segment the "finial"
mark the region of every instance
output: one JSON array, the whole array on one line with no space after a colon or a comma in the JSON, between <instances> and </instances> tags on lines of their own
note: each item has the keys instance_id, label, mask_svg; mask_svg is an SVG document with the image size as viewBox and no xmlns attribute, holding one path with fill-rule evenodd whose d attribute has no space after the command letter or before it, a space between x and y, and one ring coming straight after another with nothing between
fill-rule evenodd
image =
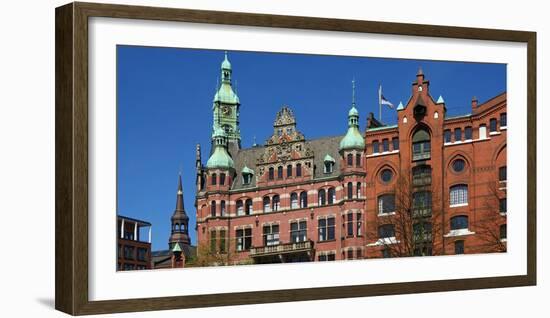
<instances>
[{"instance_id":1,"label":"finial","mask_svg":"<svg viewBox=\"0 0 550 318\"><path fill-rule=\"evenodd\" d=\"M356 102L355 95L355 80L353 77L352 84L352 104L354 107Z\"/></svg>"},{"instance_id":2,"label":"finial","mask_svg":"<svg viewBox=\"0 0 550 318\"><path fill-rule=\"evenodd\" d=\"M253 139L253 147L257 146L256 140L256 136L254 134Z\"/></svg>"},{"instance_id":3,"label":"finial","mask_svg":"<svg viewBox=\"0 0 550 318\"><path fill-rule=\"evenodd\" d=\"M228 59L227 52L228 51L224 51L225 59L227 60Z\"/></svg>"}]
</instances>

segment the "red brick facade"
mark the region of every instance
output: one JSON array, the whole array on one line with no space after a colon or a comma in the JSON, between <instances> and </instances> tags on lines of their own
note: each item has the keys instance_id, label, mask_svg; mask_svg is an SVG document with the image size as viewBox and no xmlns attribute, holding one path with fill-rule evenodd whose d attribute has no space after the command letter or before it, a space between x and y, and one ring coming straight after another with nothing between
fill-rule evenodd
<instances>
[{"instance_id":1,"label":"red brick facade","mask_svg":"<svg viewBox=\"0 0 550 318\"><path fill-rule=\"evenodd\" d=\"M363 149L340 149L338 145L343 136L308 140L298 131L292 111L285 106L277 115L273 134L264 145L245 149L231 143L227 148L234 161L234 167L212 169L201 165L200 153L197 157L197 183L196 208L198 248L207 248L213 253L225 255L228 263L259 263L309 261L447 254L500 252L506 249L506 93L501 94L480 105L473 99L471 114L447 118L444 100L434 101L429 92L429 83L419 71L408 103L397 109L398 125L382 126L370 115L363 136L365 145Z\"/></svg>"}]
</instances>

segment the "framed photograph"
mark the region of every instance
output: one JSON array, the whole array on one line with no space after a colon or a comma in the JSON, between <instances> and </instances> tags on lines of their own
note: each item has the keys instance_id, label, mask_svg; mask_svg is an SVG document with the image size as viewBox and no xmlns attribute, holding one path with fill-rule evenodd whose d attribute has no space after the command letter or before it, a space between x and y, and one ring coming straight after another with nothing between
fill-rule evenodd
<instances>
[{"instance_id":1,"label":"framed photograph","mask_svg":"<svg viewBox=\"0 0 550 318\"><path fill-rule=\"evenodd\" d=\"M74 315L278 302L536 285L536 33L532 32L348 20L83 3L71 3L56 9L56 308Z\"/></svg>"}]
</instances>

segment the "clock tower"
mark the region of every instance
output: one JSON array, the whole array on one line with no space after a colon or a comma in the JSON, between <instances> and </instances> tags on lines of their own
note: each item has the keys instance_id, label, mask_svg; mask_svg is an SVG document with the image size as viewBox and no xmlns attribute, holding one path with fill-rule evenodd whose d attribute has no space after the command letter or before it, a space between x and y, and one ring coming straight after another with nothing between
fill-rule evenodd
<instances>
[{"instance_id":1,"label":"clock tower","mask_svg":"<svg viewBox=\"0 0 550 318\"><path fill-rule=\"evenodd\" d=\"M227 56L227 52L225 52L225 57L221 65L221 83L217 89L213 102L213 133L218 128L222 129L227 137L228 145L228 149L239 149L241 140L239 125L239 112L240 102L238 96L233 90L231 76L232 78L232 68Z\"/></svg>"}]
</instances>

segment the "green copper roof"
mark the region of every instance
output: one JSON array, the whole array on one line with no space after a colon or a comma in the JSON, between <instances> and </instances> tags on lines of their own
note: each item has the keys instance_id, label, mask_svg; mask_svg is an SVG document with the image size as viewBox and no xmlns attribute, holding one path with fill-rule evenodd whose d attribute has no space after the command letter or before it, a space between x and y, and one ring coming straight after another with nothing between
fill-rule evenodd
<instances>
[{"instance_id":1,"label":"green copper roof","mask_svg":"<svg viewBox=\"0 0 550 318\"><path fill-rule=\"evenodd\" d=\"M404 108L404 106L402 102L400 102L397 108L397 111L403 110Z\"/></svg>"},{"instance_id":2,"label":"green copper roof","mask_svg":"<svg viewBox=\"0 0 550 318\"><path fill-rule=\"evenodd\" d=\"M206 164L207 168L230 168L234 167L234 163L232 159L227 152L224 146L216 146L216 147L213 153L208 160Z\"/></svg>"},{"instance_id":3,"label":"green copper roof","mask_svg":"<svg viewBox=\"0 0 550 318\"><path fill-rule=\"evenodd\" d=\"M349 127L347 132L344 138L341 140L340 145L340 150L357 149L364 149L365 145L364 139L361 134L358 128L356 127Z\"/></svg>"},{"instance_id":4,"label":"green copper roof","mask_svg":"<svg viewBox=\"0 0 550 318\"><path fill-rule=\"evenodd\" d=\"M242 170L242 173L245 174L254 174L254 171L253 170L249 168L245 165Z\"/></svg>"},{"instance_id":5,"label":"green copper roof","mask_svg":"<svg viewBox=\"0 0 550 318\"><path fill-rule=\"evenodd\" d=\"M224 69L231 70L231 64L228 59L227 54L227 52L225 52L225 56L224 60L221 65L221 68Z\"/></svg>"},{"instance_id":6,"label":"green copper roof","mask_svg":"<svg viewBox=\"0 0 550 318\"><path fill-rule=\"evenodd\" d=\"M323 161L325 162L329 161L327 162L335 162L335 159L331 156L329 154L325 154L327 155L325 156Z\"/></svg>"},{"instance_id":7,"label":"green copper roof","mask_svg":"<svg viewBox=\"0 0 550 318\"><path fill-rule=\"evenodd\" d=\"M442 96L440 95L436 103L439 104L445 103L445 102Z\"/></svg>"},{"instance_id":8,"label":"green copper roof","mask_svg":"<svg viewBox=\"0 0 550 318\"><path fill-rule=\"evenodd\" d=\"M223 82L218 90L215 95L213 101L228 104L236 104L240 103L240 101L236 93L234 92L230 83Z\"/></svg>"},{"instance_id":9,"label":"green copper roof","mask_svg":"<svg viewBox=\"0 0 550 318\"><path fill-rule=\"evenodd\" d=\"M363 149L365 145L364 139L361 134L358 127L358 120L359 114L357 110L353 104L348 114L348 130L344 138L340 142L340 150L355 149Z\"/></svg>"}]
</instances>

